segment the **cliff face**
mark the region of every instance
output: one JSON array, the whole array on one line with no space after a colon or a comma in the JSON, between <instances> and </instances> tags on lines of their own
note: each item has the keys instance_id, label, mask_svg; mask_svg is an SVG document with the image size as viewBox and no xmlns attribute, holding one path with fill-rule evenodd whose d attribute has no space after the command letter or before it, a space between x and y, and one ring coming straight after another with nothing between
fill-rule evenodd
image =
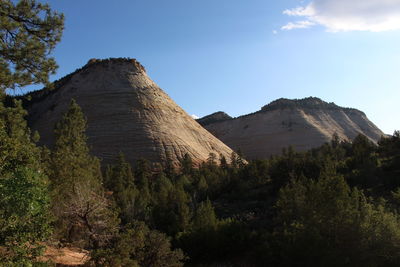
<instances>
[{"instance_id":1,"label":"cliff face","mask_svg":"<svg viewBox=\"0 0 400 267\"><path fill-rule=\"evenodd\" d=\"M104 163L111 163L119 152L123 152L128 160L132 163L139 158L144 158L154 162L162 162L167 159L172 161L176 164L187 152L197 164L206 160L211 152L229 158L232 150L203 128L194 120L148 77L143 67L134 59L112 59L110 60L91 60L87 65L57 82L53 90L44 89L30 94L31 99L26 105L29 115L28 120L33 130L37 130L41 137L40 143L51 147L54 142L53 130L56 123L67 109L73 97L81 107L88 121L87 135L89 144L92 149L92 153L102 159Z\"/></svg>"},{"instance_id":2,"label":"cliff face","mask_svg":"<svg viewBox=\"0 0 400 267\"><path fill-rule=\"evenodd\" d=\"M296 151L304 151L330 141L334 133L338 134L340 139L350 141L355 138L359 133L363 134L376 143L383 134L366 116L363 112L353 109L340 107L332 103L328 103L316 98L306 98L301 100L279 99L265 106L259 111L252 114L241 116L241 117L208 123L203 123L203 126L221 140L235 150L240 149L246 158L251 159L255 159L266 158L272 155L276 155L281 153L283 148L287 148L290 144Z\"/></svg>"}]
</instances>

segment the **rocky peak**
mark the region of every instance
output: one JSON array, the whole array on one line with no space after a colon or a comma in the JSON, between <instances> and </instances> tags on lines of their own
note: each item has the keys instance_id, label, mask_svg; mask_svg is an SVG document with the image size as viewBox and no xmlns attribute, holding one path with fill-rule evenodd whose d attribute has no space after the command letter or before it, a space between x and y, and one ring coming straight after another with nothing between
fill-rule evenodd
<instances>
[{"instance_id":1,"label":"rocky peak","mask_svg":"<svg viewBox=\"0 0 400 267\"><path fill-rule=\"evenodd\" d=\"M92 74L94 76L104 76L100 73L109 72L117 73L122 72L128 72L132 75L145 74L143 75L147 76L145 68L140 62L135 59L131 58L116 58L100 59L92 58L82 67L77 69L71 73L53 82L51 86L44 88L40 90L34 91L20 97L24 102L25 106L30 105L36 102L39 102L45 98L53 94L66 85L70 83L73 77L82 76L84 80L85 77Z\"/></svg>"},{"instance_id":2,"label":"rocky peak","mask_svg":"<svg viewBox=\"0 0 400 267\"><path fill-rule=\"evenodd\" d=\"M131 58L117 58L99 59L93 58L88 61L86 65L81 68L80 70L86 70L93 67L98 67L100 66L104 68L109 68L114 69L124 65L129 67L132 68L138 72L146 72L145 68L135 59Z\"/></svg>"},{"instance_id":3,"label":"rocky peak","mask_svg":"<svg viewBox=\"0 0 400 267\"><path fill-rule=\"evenodd\" d=\"M217 122L219 122L232 119L233 118L226 113L221 111L217 111L219 112L216 112L201 118L196 120L198 123L204 126L210 124Z\"/></svg>"},{"instance_id":4,"label":"rocky peak","mask_svg":"<svg viewBox=\"0 0 400 267\"><path fill-rule=\"evenodd\" d=\"M141 158L145 158L156 164L167 160L178 166L180 160L187 154L191 156L194 163L199 164L207 160L211 153L229 158L232 150L208 132L181 108L160 88L154 83L146 73L144 67L134 59L121 58L100 60L92 59L80 69L56 82L54 89L47 88L31 93L25 104L29 114L28 120L32 129L38 131L41 137L40 143L50 148L54 143L53 127L66 111L72 97L80 105L87 119L88 124L87 133L89 145L92 149L92 153L102 159L103 164L111 163L120 152L124 153L128 161L132 163Z\"/></svg>"}]
</instances>

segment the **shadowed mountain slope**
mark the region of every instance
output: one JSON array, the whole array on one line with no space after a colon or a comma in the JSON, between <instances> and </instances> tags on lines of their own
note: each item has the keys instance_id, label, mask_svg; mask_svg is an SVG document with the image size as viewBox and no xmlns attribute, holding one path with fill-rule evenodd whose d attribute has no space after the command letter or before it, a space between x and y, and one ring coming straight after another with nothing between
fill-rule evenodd
<instances>
[{"instance_id":1,"label":"shadowed mountain slope","mask_svg":"<svg viewBox=\"0 0 400 267\"><path fill-rule=\"evenodd\" d=\"M225 143L235 150L240 149L245 157L249 159L257 159L264 158L281 153L282 149L291 145L296 151L304 151L322 144L331 140L332 136L336 133L341 140L352 140L359 134L363 134L376 143L384 133L369 120L364 113L356 109L339 107L333 103L327 103L318 98L312 97L298 100L279 99L270 103L257 112L235 118L228 118L228 115L221 119L220 112L212 114L198 120L204 127Z\"/></svg>"},{"instance_id":2,"label":"shadowed mountain slope","mask_svg":"<svg viewBox=\"0 0 400 267\"><path fill-rule=\"evenodd\" d=\"M100 60L92 59L82 68L56 82L54 90L44 89L29 94L25 105L29 113L28 120L32 129L38 131L41 137L40 143L51 147L54 142L53 130L56 123L67 109L73 97L81 107L88 121L88 142L92 149L92 153L102 159L104 163L110 163L119 152L123 152L131 163L140 158L144 158L154 162L162 162L166 160L171 160L176 164L187 152L196 164L207 160L210 153L221 154L228 158L233 151L203 128L148 77L143 66L134 59L116 59Z\"/></svg>"}]
</instances>

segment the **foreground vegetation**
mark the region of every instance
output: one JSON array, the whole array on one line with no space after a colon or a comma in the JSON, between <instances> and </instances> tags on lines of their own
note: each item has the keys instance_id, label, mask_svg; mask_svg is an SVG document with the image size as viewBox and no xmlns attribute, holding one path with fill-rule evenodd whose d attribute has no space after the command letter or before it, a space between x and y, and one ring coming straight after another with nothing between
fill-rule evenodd
<instances>
[{"instance_id":1,"label":"foreground vegetation","mask_svg":"<svg viewBox=\"0 0 400 267\"><path fill-rule=\"evenodd\" d=\"M37 262L45 244L71 246L88 249L92 255L88 265L117 266L210 266L219 264L233 266L397 266L400 261L400 228L398 211L400 207L400 135L397 131L393 136L385 137L376 145L360 134L352 143L339 141L334 135L332 142L304 153L298 153L289 148L280 156L245 163L236 153L229 160L211 154L208 161L195 168L188 154L182 159L179 167L175 167L169 162L156 168L144 159L137 161L133 168L121 154L117 157L114 165L101 167L99 160L90 155L85 136L86 122L82 111L74 101L55 129L56 142L52 150L36 146L37 135L31 133L24 119L26 114L19 102L15 101L12 107L1 106L0 159L0 229L1 263L5 266L22 266L50 264Z\"/></svg>"}]
</instances>

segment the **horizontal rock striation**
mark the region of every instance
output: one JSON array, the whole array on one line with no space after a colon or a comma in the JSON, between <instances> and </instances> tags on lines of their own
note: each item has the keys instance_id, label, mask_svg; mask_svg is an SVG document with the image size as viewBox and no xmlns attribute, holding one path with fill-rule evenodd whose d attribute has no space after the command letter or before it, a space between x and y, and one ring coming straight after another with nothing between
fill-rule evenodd
<instances>
[{"instance_id":1,"label":"horizontal rock striation","mask_svg":"<svg viewBox=\"0 0 400 267\"><path fill-rule=\"evenodd\" d=\"M318 98L312 97L299 100L279 99L263 107L260 111L250 114L234 118L208 123L202 119L198 120L204 127L233 149L240 150L247 159L257 159L266 158L272 155L276 155L281 153L283 148L291 146L298 151L304 151L318 146L331 140L332 136L336 133L341 140L346 140L350 141L355 138L358 134L363 134L368 137L371 141L376 142L384 135L366 116L363 112L350 108L343 108L338 106L333 103L327 103Z\"/></svg>"},{"instance_id":2,"label":"horizontal rock striation","mask_svg":"<svg viewBox=\"0 0 400 267\"><path fill-rule=\"evenodd\" d=\"M40 143L51 147L54 142L53 130L56 123L69 106L70 99L74 98L81 107L88 121L88 142L94 155L98 156L105 163L111 163L119 152L123 152L128 160L132 163L141 158L147 159L155 163L170 160L177 165L179 161L185 154L189 154L196 164L206 161L210 153L221 154L230 159L232 150L202 127L194 120L148 77L143 66L134 59L119 59L99 60L93 59L84 67L56 82L54 90L44 89L30 94L24 99L31 99L25 104L29 114L28 120L32 129L38 131L41 137Z\"/></svg>"}]
</instances>

